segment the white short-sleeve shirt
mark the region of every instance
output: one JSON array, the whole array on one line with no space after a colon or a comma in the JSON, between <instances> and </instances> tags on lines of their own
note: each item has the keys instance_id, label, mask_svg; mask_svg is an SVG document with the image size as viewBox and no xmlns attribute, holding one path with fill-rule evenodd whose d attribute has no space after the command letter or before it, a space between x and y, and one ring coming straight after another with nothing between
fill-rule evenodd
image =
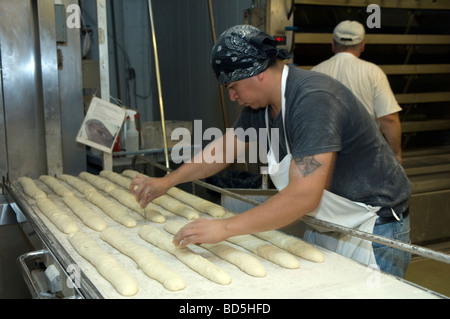
<instances>
[{"instance_id":1,"label":"white short-sleeve shirt","mask_svg":"<svg viewBox=\"0 0 450 319\"><path fill-rule=\"evenodd\" d=\"M374 119L376 119L402 110L395 98L389 83L387 77L380 67L372 63L363 60L348 52L339 52L329 59L315 66L312 70L326 74L336 79L342 83L352 91L355 96L360 100Z\"/></svg>"}]
</instances>

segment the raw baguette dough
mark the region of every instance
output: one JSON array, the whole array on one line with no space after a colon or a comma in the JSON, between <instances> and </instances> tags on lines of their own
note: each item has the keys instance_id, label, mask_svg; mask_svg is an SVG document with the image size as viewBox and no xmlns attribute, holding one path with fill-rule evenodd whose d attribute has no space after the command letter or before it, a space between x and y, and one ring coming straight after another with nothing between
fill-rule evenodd
<instances>
[{"instance_id":1,"label":"raw baguette dough","mask_svg":"<svg viewBox=\"0 0 450 319\"><path fill-rule=\"evenodd\" d=\"M82 172L79 174L80 178L81 178L87 181L99 189L107 193L109 193L111 190L116 188L116 186L110 181L106 179L96 175L86 172Z\"/></svg>"},{"instance_id":2,"label":"raw baguette dough","mask_svg":"<svg viewBox=\"0 0 450 319\"><path fill-rule=\"evenodd\" d=\"M79 192L82 194L86 194L93 191L96 191L95 187L94 187L88 183L76 177L69 175L65 174L61 174L57 176L57 178L65 182L74 188Z\"/></svg>"},{"instance_id":3,"label":"raw baguette dough","mask_svg":"<svg viewBox=\"0 0 450 319\"><path fill-rule=\"evenodd\" d=\"M199 218L199 213L191 207L187 205L181 201L171 196L167 195L162 195L151 202L162 207L171 212L175 214L183 217L189 220L194 220ZM139 173L135 171L131 170L125 170L122 174L126 176L131 178L135 178ZM147 176L142 174L140 175Z\"/></svg>"},{"instance_id":4,"label":"raw baguette dough","mask_svg":"<svg viewBox=\"0 0 450 319\"><path fill-rule=\"evenodd\" d=\"M103 218L93 211L88 207L79 199L75 196L64 196L63 201L72 211L75 214L82 220L84 224L93 229L100 232L107 228L106 222Z\"/></svg>"},{"instance_id":5,"label":"raw baguette dough","mask_svg":"<svg viewBox=\"0 0 450 319\"><path fill-rule=\"evenodd\" d=\"M93 191L85 194L86 199L87 199L92 203L96 205L101 208L103 212L119 223L127 227L131 228L136 226L137 224L136 220L128 215L126 211L112 201L100 194L96 191Z\"/></svg>"},{"instance_id":6,"label":"raw baguette dough","mask_svg":"<svg viewBox=\"0 0 450 319\"><path fill-rule=\"evenodd\" d=\"M46 193L39 188L37 186L33 180L31 178L27 177L19 177L18 180L24 191L27 195L36 200L39 198L47 198Z\"/></svg>"},{"instance_id":7,"label":"raw baguette dough","mask_svg":"<svg viewBox=\"0 0 450 319\"><path fill-rule=\"evenodd\" d=\"M263 232L252 234L261 239L269 242L276 246L304 259L319 263L324 261L324 257L322 253L316 248L309 244L297 238L287 235L275 230ZM223 218L229 218L236 215L228 210Z\"/></svg>"},{"instance_id":8,"label":"raw baguette dough","mask_svg":"<svg viewBox=\"0 0 450 319\"><path fill-rule=\"evenodd\" d=\"M104 170L100 172L100 176L104 177L115 183L128 190L129 190L131 181L132 180L128 178L117 173L110 171L108 171Z\"/></svg>"},{"instance_id":9,"label":"raw baguette dough","mask_svg":"<svg viewBox=\"0 0 450 319\"><path fill-rule=\"evenodd\" d=\"M49 187L58 195L62 197L67 196L73 196L73 192L71 191L60 183L57 179L51 176L47 175L41 175L38 179Z\"/></svg>"},{"instance_id":10,"label":"raw baguette dough","mask_svg":"<svg viewBox=\"0 0 450 319\"><path fill-rule=\"evenodd\" d=\"M315 262L320 263L324 261L324 255L318 249L311 245L299 239L282 233L278 231L273 230L259 233L255 233L254 235L275 245L291 253L307 260Z\"/></svg>"},{"instance_id":11,"label":"raw baguette dough","mask_svg":"<svg viewBox=\"0 0 450 319\"><path fill-rule=\"evenodd\" d=\"M151 203L149 203L145 209L145 211L148 210L153 211L151 210L157 211L163 215L164 216L173 216L173 213L172 213L166 209L158 205Z\"/></svg>"},{"instance_id":12,"label":"raw baguette dough","mask_svg":"<svg viewBox=\"0 0 450 319\"><path fill-rule=\"evenodd\" d=\"M136 201L134 196L130 193L126 191L121 189L117 188L110 190L109 195L114 198L125 206L130 208L146 218L154 222L159 223L164 223L166 220L164 216L157 210L153 208L148 206L144 209L140 207L140 206Z\"/></svg>"},{"instance_id":13,"label":"raw baguette dough","mask_svg":"<svg viewBox=\"0 0 450 319\"><path fill-rule=\"evenodd\" d=\"M113 228L109 228L101 233L101 239L107 242L124 254L132 258L147 276L160 282L167 289L171 291L176 291L184 289L186 285L184 279L162 262L152 253L143 247L133 242L119 230Z\"/></svg>"},{"instance_id":14,"label":"raw baguette dough","mask_svg":"<svg viewBox=\"0 0 450 319\"><path fill-rule=\"evenodd\" d=\"M200 212L208 214L214 217L223 217L225 214L225 209L221 206L184 191L175 187L171 187L167 192L167 194L193 207Z\"/></svg>"},{"instance_id":15,"label":"raw baguette dough","mask_svg":"<svg viewBox=\"0 0 450 319\"><path fill-rule=\"evenodd\" d=\"M38 207L43 214L63 233L68 234L75 232L79 230L77 223L69 216L53 203L51 200L46 197L39 197L36 201Z\"/></svg>"},{"instance_id":16,"label":"raw baguette dough","mask_svg":"<svg viewBox=\"0 0 450 319\"><path fill-rule=\"evenodd\" d=\"M44 183L52 189L57 195L61 196L64 203L70 208L72 212L80 218L84 224L97 231L103 231L107 226L105 220L95 213L73 194L74 193L64 186L55 178L51 176L45 175L41 175L39 178L40 181Z\"/></svg>"},{"instance_id":17,"label":"raw baguette dough","mask_svg":"<svg viewBox=\"0 0 450 319\"><path fill-rule=\"evenodd\" d=\"M226 244L220 243L218 244L201 244L200 247L204 248L210 251L216 255L229 262L233 264L243 271L252 276L257 277L262 277L266 276L266 272L265 268L258 259L249 254L234 248ZM174 234L182 227L187 223L179 221L169 221L164 224L164 228L168 233Z\"/></svg>"},{"instance_id":18,"label":"raw baguette dough","mask_svg":"<svg viewBox=\"0 0 450 319\"><path fill-rule=\"evenodd\" d=\"M226 272L203 257L195 253L188 248L181 248L174 245L171 238L161 231L149 225L144 225L139 230L139 235L145 240L161 249L166 251L172 254L185 264L206 278L214 282L224 285L230 284L232 280L231 276Z\"/></svg>"},{"instance_id":19,"label":"raw baguette dough","mask_svg":"<svg viewBox=\"0 0 450 319\"><path fill-rule=\"evenodd\" d=\"M148 219L156 222L161 223L165 221L164 213L169 216L171 212L164 208L158 205L151 203L150 202L144 210L144 216ZM124 188L128 190L132 179L110 171L101 171L100 173L103 177L107 178L112 181ZM132 207L139 207L139 211L135 210L142 215L142 209L136 201L134 196L130 193L126 196L130 199L124 199L121 203L128 207L135 209ZM108 193L118 200L114 193L119 193L115 191ZM136 204L131 204L131 197L134 203ZM163 219L158 215L162 215L164 221L160 221ZM126 202L130 203L130 207L129 205L124 203ZM124 190L118 189L122 192ZM127 171L135 172L131 170Z\"/></svg>"},{"instance_id":20,"label":"raw baguette dough","mask_svg":"<svg viewBox=\"0 0 450 319\"><path fill-rule=\"evenodd\" d=\"M124 296L134 296L138 291L138 285L136 279L123 268L116 259L105 251L92 239L86 234L81 232L77 232L69 236L69 241L78 253L92 264L105 279L109 281L120 294Z\"/></svg>"},{"instance_id":21,"label":"raw baguette dough","mask_svg":"<svg viewBox=\"0 0 450 319\"><path fill-rule=\"evenodd\" d=\"M227 241L237 245L246 249L253 253L270 261L276 264L285 268L292 269L296 269L300 267L299 261L291 254L284 251L279 248L272 245L252 235L241 235L228 238Z\"/></svg>"},{"instance_id":22,"label":"raw baguette dough","mask_svg":"<svg viewBox=\"0 0 450 319\"><path fill-rule=\"evenodd\" d=\"M169 196L163 195L165 200L171 202L176 202L178 207L170 209L166 207L165 208L169 210L190 220L197 219L198 217L198 213L185 204L189 205L196 209L197 211L208 214L214 217L221 217L225 214L225 210L221 206L205 200L197 196L188 193L177 188L173 187L174 188L169 189L167 193ZM122 174L133 179L139 174L148 177L147 175L141 174L136 171L132 170L124 170ZM156 204L164 207L161 200L155 199L157 200L152 201ZM183 208L179 206L183 206L191 212L183 212ZM171 210L175 208L175 211Z\"/></svg>"},{"instance_id":23,"label":"raw baguette dough","mask_svg":"<svg viewBox=\"0 0 450 319\"><path fill-rule=\"evenodd\" d=\"M199 218L199 213L195 210L174 198L168 195L162 195L151 202L158 205L175 214L185 218L189 220L194 220Z\"/></svg>"},{"instance_id":24,"label":"raw baguette dough","mask_svg":"<svg viewBox=\"0 0 450 319\"><path fill-rule=\"evenodd\" d=\"M132 179L134 179L138 174L143 175L145 174L142 174L134 170L131 170L127 169L129 170L124 170L122 173L122 175L126 176Z\"/></svg>"},{"instance_id":25,"label":"raw baguette dough","mask_svg":"<svg viewBox=\"0 0 450 319\"><path fill-rule=\"evenodd\" d=\"M104 176L101 177L85 172L80 173L80 177L102 190L122 204L127 207L132 209L141 215L150 220L159 223L165 222L165 217L157 210L152 207L149 207L145 209L142 209L135 199L133 195L121 189L116 187L115 184L109 179L113 179L120 182L118 177L122 177L116 173L108 171L103 171L100 173ZM122 183L123 185L124 179L128 179L123 176ZM135 227L133 226L126 226L129 227Z\"/></svg>"}]
</instances>

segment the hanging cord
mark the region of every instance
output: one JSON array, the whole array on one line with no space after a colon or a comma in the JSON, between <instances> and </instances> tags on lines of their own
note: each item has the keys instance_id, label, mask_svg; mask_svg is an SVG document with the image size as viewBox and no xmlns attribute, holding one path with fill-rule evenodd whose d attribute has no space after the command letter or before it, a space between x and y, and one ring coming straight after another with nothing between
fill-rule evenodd
<instances>
[{"instance_id":1,"label":"hanging cord","mask_svg":"<svg viewBox=\"0 0 450 319\"><path fill-rule=\"evenodd\" d=\"M292 0L291 3L291 7L287 15L287 19L289 20L295 9L295 0Z\"/></svg>"}]
</instances>

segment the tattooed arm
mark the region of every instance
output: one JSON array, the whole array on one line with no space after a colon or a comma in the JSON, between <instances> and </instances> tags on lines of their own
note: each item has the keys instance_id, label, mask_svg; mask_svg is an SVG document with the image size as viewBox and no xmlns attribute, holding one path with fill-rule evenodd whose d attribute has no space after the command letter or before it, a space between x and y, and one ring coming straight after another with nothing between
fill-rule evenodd
<instances>
[{"instance_id":1,"label":"tattooed arm","mask_svg":"<svg viewBox=\"0 0 450 319\"><path fill-rule=\"evenodd\" d=\"M183 246L192 243L216 243L233 236L252 233L281 228L294 222L315 209L319 205L323 191L326 187L330 178L335 158L335 153L325 153L292 160L289 173L289 185L284 189L260 205L226 220L198 219L182 228L174 237L174 243Z\"/></svg>"},{"instance_id":2,"label":"tattooed arm","mask_svg":"<svg viewBox=\"0 0 450 319\"><path fill-rule=\"evenodd\" d=\"M299 158L295 158L294 160L300 173L305 177L311 174L322 165L322 164L315 159L314 155L312 156L307 156Z\"/></svg>"}]
</instances>

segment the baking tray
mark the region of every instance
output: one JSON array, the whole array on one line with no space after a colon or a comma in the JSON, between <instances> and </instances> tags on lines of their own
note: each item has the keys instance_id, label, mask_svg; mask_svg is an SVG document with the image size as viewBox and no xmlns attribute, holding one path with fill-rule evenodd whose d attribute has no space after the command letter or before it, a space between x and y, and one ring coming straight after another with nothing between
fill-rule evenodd
<instances>
[{"instance_id":1,"label":"baking tray","mask_svg":"<svg viewBox=\"0 0 450 319\"><path fill-rule=\"evenodd\" d=\"M191 249L229 273L233 279L230 285L221 285L207 279L191 269L168 252L163 251L142 239L138 234L140 226L147 224L164 231L163 225L146 220L139 214L117 202L127 210L128 214L137 220L138 224L135 228L128 228L119 224L106 215L96 206L84 199L83 195L69 185L61 181L62 184L68 188L90 208L103 215L109 227L119 229L136 243L145 247L176 272L186 281L186 288L175 292L165 289L162 284L148 277L139 269L134 261L100 239L100 233L91 229L83 224L51 189L37 179L35 184L61 209L76 220L80 230L90 236L136 278L140 288L136 295L128 298L165 299L175 298L196 299L264 299L321 298L443 298L439 294L408 282L402 279L383 273L337 254L318 247L323 253L326 260L322 263L315 263L298 257L300 264L300 269L287 269L257 256L266 269L267 275L262 278L253 277L243 272L235 266L204 249L195 245L190 245ZM68 240L68 236L57 229L37 207L35 201L24 193L18 182L13 182L6 187L48 248L59 261L64 269L75 264L81 269L80 290L85 298L123 298L108 281L99 274L95 267L77 253ZM174 214L164 214L167 220L186 220ZM98 192L114 201L109 195L99 190ZM229 244L244 251L241 247Z\"/></svg>"}]
</instances>

